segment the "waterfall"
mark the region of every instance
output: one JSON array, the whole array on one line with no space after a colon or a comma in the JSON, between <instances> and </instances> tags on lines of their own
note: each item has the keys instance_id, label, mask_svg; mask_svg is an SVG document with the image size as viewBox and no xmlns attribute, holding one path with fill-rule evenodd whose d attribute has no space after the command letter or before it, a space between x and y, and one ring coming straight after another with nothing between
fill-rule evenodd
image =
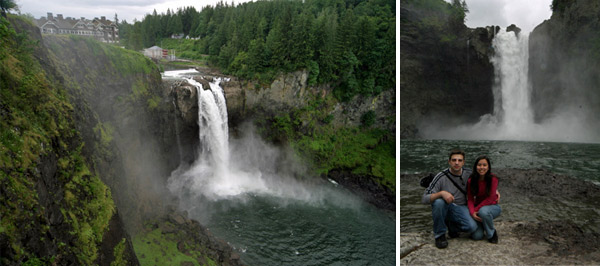
<instances>
[{"instance_id":1,"label":"waterfall","mask_svg":"<svg viewBox=\"0 0 600 266\"><path fill-rule=\"evenodd\" d=\"M177 144L177 146L180 164L183 160L183 155L180 136L180 129L177 116L172 119L174 120L175 132ZM174 98L172 102L174 109L175 110L177 110L177 106ZM174 111L174 116L175 114L175 112Z\"/></svg>"},{"instance_id":2,"label":"waterfall","mask_svg":"<svg viewBox=\"0 0 600 266\"><path fill-rule=\"evenodd\" d=\"M208 160L218 173L225 174L228 168L229 161L228 122L226 104L223 90L219 85L220 79L216 78L210 84L210 90L205 90L199 82L189 78L188 83L195 86L197 90L198 100L198 123L199 127L200 153L198 157L204 160Z\"/></svg>"},{"instance_id":3,"label":"waterfall","mask_svg":"<svg viewBox=\"0 0 600 266\"><path fill-rule=\"evenodd\" d=\"M493 87L494 103L493 113L483 115L478 123L469 125L442 125L435 123L429 123L422 126L423 135L427 138L468 139L511 140L529 140L536 139L543 130L539 125L534 124L532 108L530 102L531 87L528 78L528 35L522 32L517 36L514 32L508 32L504 29L497 30L493 26L494 34L493 44L494 54L491 59L495 72L495 78Z\"/></svg>"},{"instance_id":4,"label":"waterfall","mask_svg":"<svg viewBox=\"0 0 600 266\"><path fill-rule=\"evenodd\" d=\"M508 32L501 30L494 39L493 44L495 54L491 60L495 69L496 83L493 90L495 99L494 112L495 119L504 130L506 136L519 139L528 133L522 130L533 124L533 117L530 105L530 84L528 78L528 35L521 33L518 38L514 32Z\"/></svg>"},{"instance_id":5,"label":"waterfall","mask_svg":"<svg viewBox=\"0 0 600 266\"><path fill-rule=\"evenodd\" d=\"M533 132L541 130L534 124L530 101L531 88L528 78L528 35L522 32L517 36L513 33L502 29L497 32L494 26L494 37L493 42L494 56L490 59L494 67L495 73L495 78L493 87L494 103L493 113L484 115L480 118L479 122L473 125L454 125L439 131L438 124L424 129L426 137L433 138L468 139L515 140L523 140L530 139L534 136Z\"/></svg>"},{"instance_id":6,"label":"waterfall","mask_svg":"<svg viewBox=\"0 0 600 266\"><path fill-rule=\"evenodd\" d=\"M227 107L223 88L219 85L222 79L214 77L213 82L209 82L210 88L203 88L202 84L191 78L187 77L185 80L190 84L196 87L198 100L199 153L195 162L189 169L181 168L174 171L168 181L169 189L176 194L188 193L214 200L239 196L248 193L262 193L268 190L261 171L254 169L240 169L239 162L233 163L231 162ZM253 155L256 159L261 156ZM170 75L178 75L170 73Z\"/></svg>"},{"instance_id":7,"label":"waterfall","mask_svg":"<svg viewBox=\"0 0 600 266\"><path fill-rule=\"evenodd\" d=\"M529 61L528 35L521 31L518 36L501 28L495 35L493 41L494 55L490 60L494 67L495 77L493 89L494 101L493 113L481 116L479 122L472 124L454 124L438 119L424 119L418 127L424 138L441 139L498 140L582 142L600 142L599 126L588 121L595 121L589 119L590 114L582 107L574 108L567 105L555 110L543 121L534 121L531 94L532 90L528 75Z\"/></svg>"}]
</instances>

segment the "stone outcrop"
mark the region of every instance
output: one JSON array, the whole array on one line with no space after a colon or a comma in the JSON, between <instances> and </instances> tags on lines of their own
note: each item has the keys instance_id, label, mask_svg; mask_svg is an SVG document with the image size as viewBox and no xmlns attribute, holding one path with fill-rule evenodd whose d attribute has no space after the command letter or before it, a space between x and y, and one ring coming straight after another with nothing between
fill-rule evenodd
<instances>
[{"instance_id":1,"label":"stone outcrop","mask_svg":"<svg viewBox=\"0 0 600 266\"><path fill-rule=\"evenodd\" d=\"M228 82L222 83L227 99L227 106L230 119L230 124L234 126L259 114L272 116L284 113L294 108L304 107L313 97L322 97L331 93L331 89L326 86L310 87L307 84L308 73L303 70L282 75L273 81L268 88L264 88L252 82L244 81L233 78ZM374 126L395 132L395 115L396 93L395 89L389 89L376 96L356 96L348 102L338 102L331 113L334 123L339 126L359 126L361 115L372 109L376 115Z\"/></svg>"},{"instance_id":2,"label":"stone outcrop","mask_svg":"<svg viewBox=\"0 0 600 266\"><path fill-rule=\"evenodd\" d=\"M425 122L429 119L445 120L450 123L463 122L475 122L484 114L493 113L493 95L492 88L494 80L494 69L489 59L492 53L491 47L493 36L499 28L493 27L470 29L465 26L453 28L449 26L447 12L436 12L432 9L421 7L414 3L407 3L400 7L401 16L400 39L400 138L412 138L419 137L418 123ZM446 8L440 0L440 9Z\"/></svg>"},{"instance_id":3,"label":"stone outcrop","mask_svg":"<svg viewBox=\"0 0 600 266\"><path fill-rule=\"evenodd\" d=\"M241 123L262 115L273 116L287 112L295 108L304 107L312 97L324 96L330 94L330 89L326 87L311 88L307 86L308 75L306 71L298 71L282 75L273 81L268 88L263 88L253 82L240 80L234 77L226 77L229 81L220 82L226 97L230 128L234 128ZM358 95L346 103L337 102L332 113L334 123L339 126L359 126L361 115L372 109L376 115L374 127L386 129L391 132L395 132L395 119L396 91L391 89L383 92L376 96L364 96ZM175 82L166 80L167 94L176 101L177 113L181 118L184 128L197 127L197 99L195 88L184 81ZM199 69L200 75L194 78L203 84L203 87L209 87L208 82L211 77L225 77L221 74L210 69Z\"/></svg>"},{"instance_id":4,"label":"stone outcrop","mask_svg":"<svg viewBox=\"0 0 600 266\"><path fill-rule=\"evenodd\" d=\"M401 175L400 224L400 264L459 264L476 265L483 264L506 265L595 264L600 258L600 254L595 247L600 243L600 218L595 206L600 197L600 187L580 179L540 169L496 169L495 172L499 178L500 204L503 213L494 221L499 237L499 244L491 244L484 240L478 241L471 240L468 234L462 233L459 238L449 240L449 246L445 249L436 249L432 233L431 208L419 202L424 189L418 185L419 179L426 174L408 175Z\"/></svg>"},{"instance_id":5,"label":"stone outcrop","mask_svg":"<svg viewBox=\"0 0 600 266\"><path fill-rule=\"evenodd\" d=\"M545 221L541 222L527 221L500 221L494 224L499 234L499 244L490 244L485 240L476 241L472 240L466 235L462 235L458 238L449 240L449 246L445 249L436 248L433 240L429 233L400 232L400 265L428 265L432 264L451 265L571 265L579 264L588 265L596 264L600 255L593 247L597 246L600 239L597 234L584 234L579 227L567 220L562 221Z\"/></svg>"}]
</instances>

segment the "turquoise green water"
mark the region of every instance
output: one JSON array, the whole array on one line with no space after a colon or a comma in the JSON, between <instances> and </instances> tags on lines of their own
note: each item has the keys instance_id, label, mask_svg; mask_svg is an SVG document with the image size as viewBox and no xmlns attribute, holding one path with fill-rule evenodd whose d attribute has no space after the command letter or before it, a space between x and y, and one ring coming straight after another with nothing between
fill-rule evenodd
<instances>
[{"instance_id":1,"label":"turquoise green water","mask_svg":"<svg viewBox=\"0 0 600 266\"><path fill-rule=\"evenodd\" d=\"M395 265L395 214L384 212L368 204L359 201L347 193L347 200L354 203L347 205L325 201L316 203L261 195L247 195L247 197L209 202L199 199L198 206L202 205L205 209L190 209L190 216L201 221L214 234L228 242L241 256L242 261L248 265Z\"/></svg>"}]
</instances>

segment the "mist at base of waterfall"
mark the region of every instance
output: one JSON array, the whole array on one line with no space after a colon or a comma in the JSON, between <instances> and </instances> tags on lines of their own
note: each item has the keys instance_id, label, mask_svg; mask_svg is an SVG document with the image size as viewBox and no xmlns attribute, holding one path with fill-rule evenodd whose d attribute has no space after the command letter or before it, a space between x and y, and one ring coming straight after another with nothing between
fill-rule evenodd
<instances>
[{"instance_id":1,"label":"mist at base of waterfall","mask_svg":"<svg viewBox=\"0 0 600 266\"><path fill-rule=\"evenodd\" d=\"M552 117L539 123L529 122L528 123L516 124L505 123L490 115L485 115L481 117L479 122L472 124L453 123L452 118L424 119L418 127L420 135L426 139L481 140L507 140L530 141L567 142L592 143L596 143L600 142L600 127L594 123L590 123L591 120L585 112L574 109L560 112Z\"/></svg>"},{"instance_id":2,"label":"mist at base of waterfall","mask_svg":"<svg viewBox=\"0 0 600 266\"><path fill-rule=\"evenodd\" d=\"M565 104L558 107L549 114L544 114L545 119L541 121L534 121L534 113L531 102L531 86L528 75L529 71L529 35L522 32L517 36L514 32L508 32L504 29L497 33L493 41L494 54L490 61L494 66L496 83L493 87L494 100L493 113L481 116L478 122L470 124L460 122L458 118L447 115L432 115L421 120L417 125L418 133L424 139L480 140L507 140L596 143L600 141L600 126L594 114L579 105L573 105Z\"/></svg>"},{"instance_id":3,"label":"mist at base of waterfall","mask_svg":"<svg viewBox=\"0 0 600 266\"><path fill-rule=\"evenodd\" d=\"M172 194L179 198L182 209L198 208L197 202L228 200L234 200L242 203L255 196L264 196L276 198L279 205L284 205L291 202L301 202L316 206L329 204L345 208L354 208L362 204L361 200L350 194L340 187L319 177L309 176L306 167L296 159L293 151L268 144L257 136L252 125L246 123L240 131L245 133L241 138L229 140L229 151L230 157L225 167L215 166L212 161L200 158L191 165L182 165L172 173L168 180L168 187ZM194 206L189 205L184 201L192 201Z\"/></svg>"}]
</instances>

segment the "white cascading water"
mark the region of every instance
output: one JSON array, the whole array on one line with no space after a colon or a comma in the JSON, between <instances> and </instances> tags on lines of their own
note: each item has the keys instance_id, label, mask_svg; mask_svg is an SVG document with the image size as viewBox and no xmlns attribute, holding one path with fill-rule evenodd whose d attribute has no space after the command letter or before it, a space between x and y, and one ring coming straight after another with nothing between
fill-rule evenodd
<instances>
[{"instance_id":1,"label":"white cascading water","mask_svg":"<svg viewBox=\"0 0 600 266\"><path fill-rule=\"evenodd\" d=\"M198 105L199 109L198 113L199 137L201 146L199 157L204 157L201 159L210 161L215 168L218 175L226 174L229 162L228 121L226 106L223 90L219 85L221 79L215 79L215 81L210 83L210 90L203 89L201 84L190 78L186 81L196 87L198 96Z\"/></svg>"},{"instance_id":2,"label":"white cascading water","mask_svg":"<svg viewBox=\"0 0 600 266\"><path fill-rule=\"evenodd\" d=\"M210 89L206 89L198 82L190 78L185 78L188 83L196 87L198 96L198 118L200 147L197 160L190 166L183 165L172 173L168 181L168 188L173 194L193 198L197 196L212 200L216 200L243 197L247 195L268 195L280 198L292 199L316 203L326 200L341 206L355 205L356 201L340 196L323 186L316 187L300 182L292 177L297 166L295 162L281 161L282 154L280 150L265 143L253 135L253 129L242 128L243 138L233 141L234 145L230 145L228 130L228 118L226 102L223 89L219 85L220 79L216 78L210 83ZM174 71L163 76L168 77L174 77L189 73L185 71ZM185 201L183 205L190 204L189 208L198 204L196 200Z\"/></svg>"},{"instance_id":3,"label":"white cascading water","mask_svg":"<svg viewBox=\"0 0 600 266\"><path fill-rule=\"evenodd\" d=\"M493 43L495 54L491 60L495 70L495 83L493 88L494 100L494 109L492 114L483 115L478 123L469 125L452 125L444 124L444 121L422 121L419 128L425 138L442 139L492 140L558 141L598 142L595 126L584 121L587 115L582 109L566 108L554 113L551 118L536 124L533 118L533 111L531 105L531 87L528 76L529 59L528 34L523 32L517 34L501 29L494 38ZM568 135L564 129L569 129Z\"/></svg>"},{"instance_id":4,"label":"white cascading water","mask_svg":"<svg viewBox=\"0 0 600 266\"><path fill-rule=\"evenodd\" d=\"M496 84L494 87L494 97L496 100L494 107L494 113L495 119L503 130L505 139L522 139L527 133L522 130L533 124L533 117L530 105L530 84L528 78L528 35L521 33L518 38L514 32L508 32L501 30L495 37L493 42L495 54L491 60L495 68Z\"/></svg>"},{"instance_id":5,"label":"white cascading water","mask_svg":"<svg viewBox=\"0 0 600 266\"><path fill-rule=\"evenodd\" d=\"M191 78L186 78L187 82L196 87L198 98L198 119L200 144L198 158L190 168L184 171L180 169L174 172L169 180L169 189L176 194L185 191L195 194L200 194L214 200L239 195L250 191L259 192L266 189L265 183L260 176L237 171L230 163L230 152L226 103L223 90L219 85L221 79L216 78L210 83L210 89L204 89L200 83Z\"/></svg>"},{"instance_id":6,"label":"white cascading water","mask_svg":"<svg viewBox=\"0 0 600 266\"><path fill-rule=\"evenodd\" d=\"M422 128L423 134L428 138L475 139L508 140L524 139L528 137L529 131L533 124L533 117L530 106L530 87L528 79L528 36L521 32L517 38L514 32L508 32L501 30L494 35L493 46L495 53L491 60L495 70L495 83L493 87L494 103L494 109L492 114L483 115L478 123L471 125L438 125L434 123L424 124Z\"/></svg>"}]
</instances>

